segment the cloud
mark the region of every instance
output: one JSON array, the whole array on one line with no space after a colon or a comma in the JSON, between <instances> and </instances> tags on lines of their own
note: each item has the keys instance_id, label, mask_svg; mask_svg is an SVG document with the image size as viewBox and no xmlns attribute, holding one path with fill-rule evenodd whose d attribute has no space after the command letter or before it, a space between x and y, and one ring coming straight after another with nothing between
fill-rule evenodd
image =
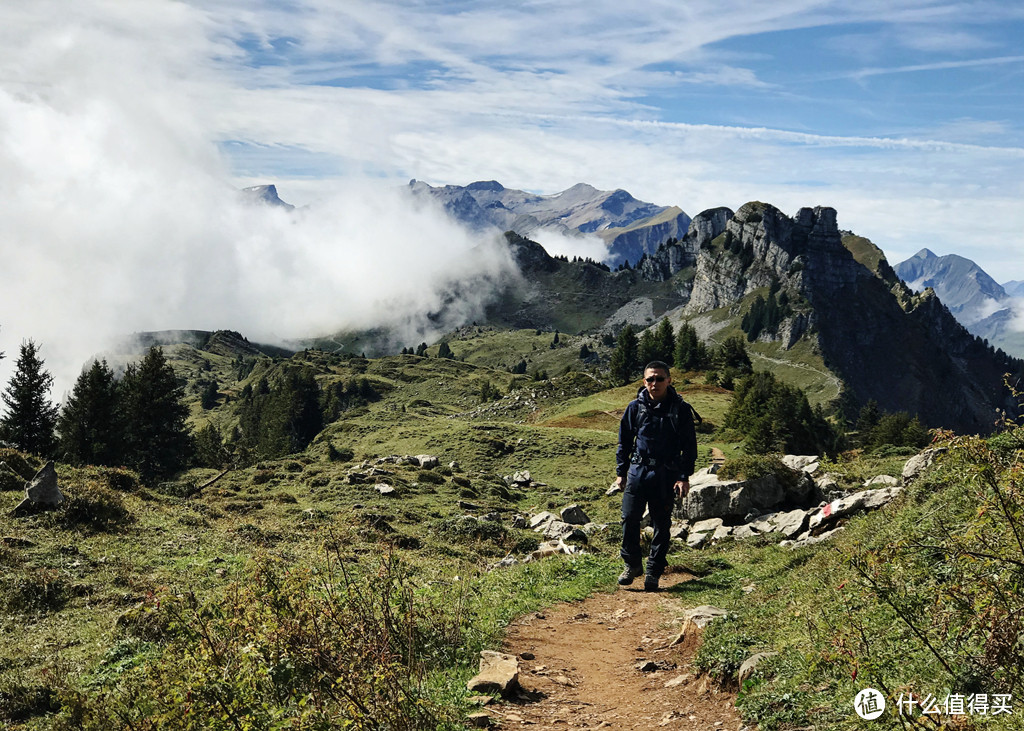
<instances>
[{"instance_id":1,"label":"cloud","mask_svg":"<svg viewBox=\"0 0 1024 731\"><path fill-rule=\"evenodd\" d=\"M276 341L331 333L342 328L393 327L412 345L478 316L492 291L517 276L507 250L497 241L473 239L452 222L430 209L418 207L386 182L353 178L337 185L312 208L292 212L248 202L236 188L212 136L206 99L219 82L205 73L191 74L182 53L220 53L218 42L196 43L179 53L160 42L150 55L142 28L124 26L131 16L106 15L110 27L58 28L34 39L21 57L5 50L0 97L0 187L5 196L0 221L3 261L0 271L0 349L9 355L0 365L5 383L21 340L30 338L41 344L48 366L58 379L55 397L61 398L87 359L130 331L235 328L253 339ZM171 14L159 20L182 22L177 30L195 30L193 14L177 18Z\"/></svg>"},{"instance_id":2,"label":"cloud","mask_svg":"<svg viewBox=\"0 0 1024 731\"><path fill-rule=\"evenodd\" d=\"M541 228L530 231L529 238L542 245L551 256L562 255L570 258L577 257L602 262L610 254L607 245L598 236L588 235L579 237L568 236L557 230Z\"/></svg>"}]
</instances>

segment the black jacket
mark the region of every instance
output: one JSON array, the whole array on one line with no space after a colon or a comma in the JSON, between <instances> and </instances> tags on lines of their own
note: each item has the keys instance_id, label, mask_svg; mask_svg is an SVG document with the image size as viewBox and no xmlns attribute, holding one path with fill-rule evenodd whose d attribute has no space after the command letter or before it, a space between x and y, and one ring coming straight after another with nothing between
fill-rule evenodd
<instances>
[{"instance_id":1,"label":"black jacket","mask_svg":"<svg viewBox=\"0 0 1024 731\"><path fill-rule=\"evenodd\" d=\"M640 388L636 399L628 405L620 421L619 440L616 456L617 475L625 477L634 456L654 460L676 474L676 479L680 480L692 474L697 456L696 434L690 408L670 385L666 397L660 402L653 402L645 388Z\"/></svg>"}]
</instances>

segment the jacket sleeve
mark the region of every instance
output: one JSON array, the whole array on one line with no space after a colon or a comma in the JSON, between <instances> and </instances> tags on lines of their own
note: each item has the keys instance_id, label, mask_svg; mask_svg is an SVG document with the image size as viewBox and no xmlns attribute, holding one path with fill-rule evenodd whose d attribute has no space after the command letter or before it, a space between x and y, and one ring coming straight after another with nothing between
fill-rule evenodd
<instances>
[{"instance_id":1,"label":"jacket sleeve","mask_svg":"<svg viewBox=\"0 0 1024 731\"><path fill-rule=\"evenodd\" d=\"M679 435L680 441L680 470L679 479L687 478L693 473L697 457L697 445L695 428L690 408L685 402L681 401L681 409Z\"/></svg>"},{"instance_id":2,"label":"jacket sleeve","mask_svg":"<svg viewBox=\"0 0 1024 731\"><path fill-rule=\"evenodd\" d=\"M627 407L620 422L618 447L616 453L616 475L624 478L627 474L634 445L636 433L636 402L632 401Z\"/></svg>"}]
</instances>

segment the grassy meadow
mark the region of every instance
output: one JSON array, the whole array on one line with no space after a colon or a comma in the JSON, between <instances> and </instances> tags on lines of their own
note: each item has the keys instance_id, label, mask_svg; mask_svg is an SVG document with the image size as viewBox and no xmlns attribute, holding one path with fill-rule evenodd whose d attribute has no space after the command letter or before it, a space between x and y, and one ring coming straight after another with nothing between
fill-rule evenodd
<instances>
[{"instance_id":1,"label":"grassy meadow","mask_svg":"<svg viewBox=\"0 0 1024 731\"><path fill-rule=\"evenodd\" d=\"M618 571L619 497L604 494L613 479L618 420L637 386L608 387L599 371L578 358L583 337L546 333L470 328L448 341L458 360L408 355L370 359L307 351L284 360L210 352L189 344L164 348L185 386L195 429L211 423L226 436L238 425L236 408L244 389L296 363L312 369L320 386L364 378L378 396L328 424L303 452L224 469L198 467L167 481L145 485L129 470L56 465L66 506L23 518L9 517L41 460L5 448L0 454L0 573L0 725L13 729L461 728L471 707L464 682L475 673L479 650L496 647L509 620L546 605L613 588ZM696 551L675 543L669 558L698 576L670 590L686 606L717 604L731 617L708 629L696 662L713 681L737 689L743 716L761 729L860 728L851 697L868 684L888 694L1013 693L1024 699L1019 658L1024 655L1022 429L1012 428L989 440L940 435L947 451L935 469L884 510L854 518L833 541L795 551L778 545L777 534ZM585 553L523 563L540 541L517 517L577 504L606 529L592 534ZM721 429L732 392L705 383L701 373L673 373L676 385L710 425L699 437L699 467L709 465L713 446L731 457L744 453L741 441ZM826 464L852 485L880 474L899 475L906 458L848 454ZM948 719L959 728L1022 728L1023 709L1007 714ZM740 663L755 652L775 652L741 688L735 679ZM879 728L930 727L927 720L886 713ZM206 410L198 403L203 381L218 382L218 402ZM392 456L436 455L440 465L428 469ZM504 476L529 469L534 486L509 485ZM524 358L550 379L507 370ZM481 401L485 383L501 397ZM495 568L509 554L516 565Z\"/></svg>"}]
</instances>

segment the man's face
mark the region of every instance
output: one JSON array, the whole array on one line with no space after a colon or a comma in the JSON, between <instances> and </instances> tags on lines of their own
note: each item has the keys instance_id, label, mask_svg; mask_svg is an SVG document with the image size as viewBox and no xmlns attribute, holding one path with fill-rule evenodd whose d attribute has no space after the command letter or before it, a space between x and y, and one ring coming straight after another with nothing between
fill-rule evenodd
<instances>
[{"instance_id":1,"label":"man's face","mask_svg":"<svg viewBox=\"0 0 1024 731\"><path fill-rule=\"evenodd\" d=\"M644 373L644 385L650 397L655 401L659 401L666 395L668 387L671 383L671 378L669 373L662 369L646 369Z\"/></svg>"}]
</instances>

